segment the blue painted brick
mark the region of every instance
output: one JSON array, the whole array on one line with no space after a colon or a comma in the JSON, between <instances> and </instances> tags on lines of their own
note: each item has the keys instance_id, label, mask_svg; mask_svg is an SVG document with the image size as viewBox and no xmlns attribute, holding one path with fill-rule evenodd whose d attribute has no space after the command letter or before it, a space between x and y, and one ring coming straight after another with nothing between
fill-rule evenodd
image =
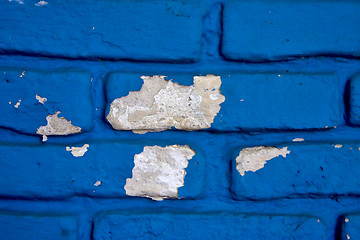
<instances>
[{"instance_id":1,"label":"blue painted brick","mask_svg":"<svg viewBox=\"0 0 360 240\"><path fill-rule=\"evenodd\" d=\"M221 213L193 214L180 214L162 213L158 212L157 214L137 214L129 215L125 214L121 215L116 213L98 216L95 220L94 237L95 240L106 239L204 239L266 239L270 237L277 239L325 239L325 232L326 228L324 224L319 222L317 218L301 216L255 215Z\"/></svg>"},{"instance_id":2,"label":"blue painted brick","mask_svg":"<svg viewBox=\"0 0 360 240\"><path fill-rule=\"evenodd\" d=\"M351 123L356 125L360 125L360 74L358 74L351 79L350 86L350 121Z\"/></svg>"},{"instance_id":3,"label":"blue painted brick","mask_svg":"<svg viewBox=\"0 0 360 240\"><path fill-rule=\"evenodd\" d=\"M324 74L294 74L272 73L230 73L221 77L223 83L221 90L226 99L222 105L219 115L214 121L213 128L220 130L234 130L243 129L247 130L262 129L300 129L323 128L335 126L339 123L339 115L340 101L338 93L338 81L336 75Z\"/></svg>"},{"instance_id":4,"label":"blue painted brick","mask_svg":"<svg viewBox=\"0 0 360 240\"><path fill-rule=\"evenodd\" d=\"M342 221L341 224L342 228L341 229L341 239L344 240L356 239L360 239L360 217L359 213L352 213L354 214L349 214L340 219Z\"/></svg>"},{"instance_id":5,"label":"blue painted brick","mask_svg":"<svg viewBox=\"0 0 360 240\"><path fill-rule=\"evenodd\" d=\"M241 1L229 0L225 2L223 14L223 37L222 52L228 59L246 59L251 61L272 60L284 59L295 56L322 55L337 55L360 56L360 40L359 27L360 17L359 13L360 9L360 5L359 1L311 1L267 1L263 0L251 1Z\"/></svg>"},{"instance_id":6,"label":"blue painted brick","mask_svg":"<svg viewBox=\"0 0 360 240\"><path fill-rule=\"evenodd\" d=\"M129 0L121 1L98 1L94 0L69 2L57 1L49 1L46 6L34 6L39 0L29 0L20 5L17 1L6 1L0 3L0 29L6 29L0 36L0 53L15 52L38 55L72 58L93 58L128 59L158 61L192 61L197 59L200 53L202 30L202 19L205 7L200 1L150 1L146 0L136 1Z\"/></svg>"},{"instance_id":7,"label":"blue painted brick","mask_svg":"<svg viewBox=\"0 0 360 240\"><path fill-rule=\"evenodd\" d=\"M24 133L35 134L38 128L47 124L46 117L60 110L59 117L63 117L72 122L73 125L80 127L82 132L92 129L93 125L93 116L91 86L91 78L89 73L76 71L56 71L42 72L24 69L0 69L0 86L2 93L0 96L0 126L18 131ZM47 98L47 100L43 105L36 99L36 95ZM21 99L20 105L16 109L14 105Z\"/></svg>"},{"instance_id":8,"label":"blue painted brick","mask_svg":"<svg viewBox=\"0 0 360 240\"><path fill-rule=\"evenodd\" d=\"M277 146L277 148L288 147L289 154L284 158L281 156L268 160L264 167L254 172L249 171L244 173L244 177L240 175L236 168L236 163L235 159L240 151L236 151L232 167L232 188L235 198L242 200L247 199L269 199L289 197L300 197L304 198L309 197L324 196L360 194L358 173L360 169L360 159L359 148L360 144L309 144L305 143L293 144Z\"/></svg>"},{"instance_id":9,"label":"blue painted brick","mask_svg":"<svg viewBox=\"0 0 360 240\"><path fill-rule=\"evenodd\" d=\"M4 182L0 192L0 196L13 197L34 198L38 197L43 198L64 198L74 196L111 197L126 197L124 187L126 183L126 178L131 178L134 165L134 155L142 152L144 145L140 144L124 144L115 142L107 143L86 143L90 145L83 157L75 157L68 151L66 151L66 145L55 145L51 144L41 145L0 145L0 150L1 154L0 159L0 181ZM204 158L198 149L193 148L197 153L189 162L186 173L184 186L179 188L179 198L195 198L200 195L204 184ZM83 144L69 145L69 147L77 147L85 145ZM98 181L102 182L100 186L93 185Z\"/></svg>"},{"instance_id":10,"label":"blue painted brick","mask_svg":"<svg viewBox=\"0 0 360 240\"><path fill-rule=\"evenodd\" d=\"M0 212L0 238L10 240L37 240L41 239L64 240L77 240L77 225L75 216L63 215L50 215L45 213L33 214L17 212Z\"/></svg>"},{"instance_id":11,"label":"blue painted brick","mask_svg":"<svg viewBox=\"0 0 360 240\"><path fill-rule=\"evenodd\" d=\"M339 107L340 101L338 93L338 81L336 75L324 74L293 74L271 73L232 73L225 75L221 75L222 84L220 88L221 92L225 97L225 102L221 104L220 112L216 116L212 125L212 129L223 131L235 131L241 129L249 130L260 129L301 129L324 128L335 126L339 123ZM128 95L130 91L139 91L144 81L139 77L143 74L125 73L113 73L108 76L108 80L106 84L107 104L108 110L112 100ZM188 74L161 73L170 76L167 78L184 85L192 85L193 76ZM327 88L327 92L322 90Z\"/></svg>"}]
</instances>

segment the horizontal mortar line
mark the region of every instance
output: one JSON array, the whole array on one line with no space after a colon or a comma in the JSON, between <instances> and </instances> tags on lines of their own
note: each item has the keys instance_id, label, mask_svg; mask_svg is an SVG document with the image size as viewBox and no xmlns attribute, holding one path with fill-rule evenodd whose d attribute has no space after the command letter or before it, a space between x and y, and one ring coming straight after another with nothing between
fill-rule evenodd
<instances>
[{"instance_id":1,"label":"horizontal mortar line","mask_svg":"<svg viewBox=\"0 0 360 240\"><path fill-rule=\"evenodd\" d=\"M14 56L23 57L40 58L44 58L50 60L57 60L80 61L103 62L114 62L131 63L154 64L172 64L195 65L193 64L212 62L215 60L219 63L227 63L231 62L235 64L244 64L242 63L251 64L268 64L272 63L295 62L301 60L315 59L319 58L336 59L338 58L350 60L360 60L360 57L348 55L334 54L326 54L304 55L298 56L294 55L284 56L283 58L276 60L268 60L266 59L262 60L240 59L231 59L224 56L220 55L221 59L217 58L211 59L206 58L198 60L159 60L155 61L124 58L120 58L92 57L71 57L58 55L44 54L31 53L27 52L13 51L1 51L0 56Z\"/></svg>"}]
</instances>

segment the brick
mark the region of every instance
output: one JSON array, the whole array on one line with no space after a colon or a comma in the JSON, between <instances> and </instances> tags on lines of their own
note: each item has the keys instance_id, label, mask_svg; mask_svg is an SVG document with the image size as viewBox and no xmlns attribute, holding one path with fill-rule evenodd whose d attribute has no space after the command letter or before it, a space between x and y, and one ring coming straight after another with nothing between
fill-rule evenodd
<instances>
[{"instance_id":1,"label":"brick","mask_svg":"<svg viewBox=\"0 0 360 240\"><path fill-rule=\"evenodd\" d=\"M220 104L220 112L216 115L210 129L222 131L236 131L240 129L250 130L267 129L302 129L325 128L336 126L339 122L340 112L339 114L340 102L338 91L338 81L336 76L327 74L293 74L271 73L231 73L227 75L220 75L222 83L220 87L221 94L225 96L225 102ZM115 99L128 95L130 91L139 91L144 81L140 78L141 74L125 73L113 73L109 75L106 85L108 115L110 103ZM168 78L183 85L192 85L193 76L189 74L165 74ZM322 90L327 88L327 92Z\"/></svg>"},{"instance_id":2,"label":"brick","mask_svg":"<svg viewBox=\"0 0 360 240\"><path fill-rule=\"evenodd\" d=\"M80 1L65 3L57 1L49 3L45 6L36 6L37 1L32 0L19 5L18 1L11 1L1 2L0 7L5 14L0 15L0 29L6 29L0 37L0 53L23 53L27 54L71 58L91 58L124 59L158 61L193 61L197 59L200 53L202 30L202 21L205 7L198 1L188 1L184 2L176 1L149 1L145 0L135 1L128 0L122 1Z\"/></svg>"},{"instance_id":3,"label":"brick","mask_svg":"<svg viewBox=\"0 0 360 240\"><path fill-rule=\"evenodd\" d=\"M279 152L281 150L282 154L277 154L269 159L264 166L257 167L257 171L247 171L241 175L237 169L235 159L238 155L240 151L236 151L232 167L232 186L231 188L235 198L240 200L249 199L269 199L291 197L299 197L304 198L309 197L360 194L359 187L360 181L357 176L360 169L360 164L359 143L349 144L308 144L304 142L302 143L276 146ZM264 152L261 154L248 155L250 164L245 165L247 169L264 157ZM288 150L288 154L283 154Z\"/></svg>"},{"instance_id":4,"label":"brick","mask_svg":"<svg viewBox=\"0 0 360 240\"><path fill-rule=\"evenodd\" d=\"M337 55L360 56L360 39L358 23L360 20L360 2L350 0L337 2L328 0L326 1L299 1L295 3L292 1L281 1L271 2L262 0L252 1L243 1L227 0L224 6L223 16L223 30L222 53L227 58L235 60L244 59L252 61L275 60L285 59L298 56L325 55Z\"/></svg>"},{"instance_id":5,"label":"brick","mask_svg":"<svg viewBox=\"0 0 360 240\"><path fill-rule=\"evenodd\" d=\"M360 125L360 74L357 74L351 79L350 84L350 120L351 124L358 125Z\"/></svg>"},{"instance_id":6,"label":"brick","mask_svg":"<svg viewBox=\"0 0 360 240\"><path fill-rule=\"evenodd\" d=\"M359 239L360 237L360 216L357 212L356 214L351 214L347 215L342 218L341 219L342 223L341 224L341 239L345 240L354 239Z\"/></svg>"},{"instance_id":7,"label":"brick","mask_svg":"<svg viewBox=\"0 0 360 240\"><path fill-rule=\"evenodd\" d=\"M77 71L61 71L45 72L23 69L0 69L0 87L2 90L0 97L0 126L12 129L22 133L35 134L40 126L45 126L47 123L46 117L60 111L59 117L63 117L69 121L74 125L81 128L82 132L91 130L93 126L93 116L91 86L91 77L89 73ZM48 99L42 104L36 99L36 95ZM20 105L16 106L21 98Z\"/></svg>"},{"instance_id":8,"label":"brick","mask_svg":"<svg viewBox=\"0 0 360 240\"><path fill-rule=\"evenodd\" d=\"M23 239L32 240L44 239L61 240L77 240L77 229L76 218L72 216L62 215L36 214L23 213L19 212L14 213L2 212L0 215L0 239L17 240L25 240Z\"/></svg>"},{"instance_id":9,"label":"brick","mask_svg":"<svg viewBox=\"0 0 360 240\"><path fill-rule=\"evenodd\" d=\"M325 225L314 218L299 216L256 215L232 214L225 213L219 214L176 214L166 213L129 215L114 214L104 215L96 218L94 225L94 240L107 239L267 239L269 236L277 239L325 239Z\"/></svg>"},{"instance_id":10,"label":"brick","mask_svg":"<svg viewBox=\"0 0 360 240\"><path fill-rule=\"evenodd\" d=\"M144 145L128 144L123 144L115 142L109 143L97 143L85 142L89 145L88 150L82 157L74 157L67 147L78 147L85 144L65 145L57 145L51 144L41 145L0 145L0 163L2 167L0 169L0 180L4 184L0 191L0 196L4 196L12 198L19 197L28 199L35 198L65 198L73 196L108 197L126 197L125 190L126 179L132 177L132 170L134 167L134 155L143 152ZM195 198L200 195L204 184L204 159L200 153L198 153L188 162L188 166L185 169L186 173L184 186L178 189L180 198ZM199 152L196 148L193 150Z\"/></svg>"}]
</instances>

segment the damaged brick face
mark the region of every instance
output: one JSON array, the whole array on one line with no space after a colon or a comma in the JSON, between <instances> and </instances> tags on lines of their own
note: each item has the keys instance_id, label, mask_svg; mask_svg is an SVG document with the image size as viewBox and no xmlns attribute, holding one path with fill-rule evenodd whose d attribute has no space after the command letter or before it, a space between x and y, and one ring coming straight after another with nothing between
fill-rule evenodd
<instances>
[{"instance_id":1,"label":"damaged brick face","mask_svg":"<svg viewBox=\"0 0 360 240\"><path fill-rule=\"evenodd\" d=\"M245 175L245 172L250 171L254 172L262 168L263 168L267 161L272 159L281 155L282 157L286 158L286 155L291 153L287 150L287 146L280 149L275 147L270 147L258 146L260 147L256 147L246 148L241 151L239 155L236 159L236 168L242 177L243 176Z\"/></svg>"},{"instance_id":2,"label":"damaged brick face","mask_svg":"<svg viewBox=\"0 0 360 240\"><path fill-rule=\"evenodd\" d=\"M196 154L189 146L172 145L167 147L153 146L149 147L149 146L144 147L143 152L135 155L134 160L135 166L132 171L132 178L126 179L126 184L124 188L127 195L132 196L148 197L154 200L160 201L166 198L178 198L178 188L184 185L184 180L186 173L185 169L188 165L188 161Z\"/></svg>"},{"instance_id":3,"label":"damaged brick face","mask_svg":"<svg viewBox=\"0 0 360 240\"><path fill-rule=\"evenodd\" d=\"M220 104L224 102L225 98L220 92L221 80L219 76L210 75L204 76L194 76L194 84L190 86L185 86L174 82L165 80L165 76L154 75L156 76L142 76L144 83L140 91L136 92L131 92L125 97L115 99L111 104L109 113L107 119L115 130L131 130L136 133L145 133L151 131L161 131L173 128L184 130L197 130L210 128L216 115L220 110Z\"/></svg>"},{"instance_id":4,"label":"damaged brick face","mask_svg":"<svg viewBox=\"0 0 360 240\"><path fill-rule=\"evenodd\" d=\"M46 117L47 122L47 126L42 126L38 128L36 134L42 135L43 137L43 141L46 141L48 135L66 135L76 133L80 133L82 128L72 125L71 121L69 121L63 117L58 118L58 116L61 112L59 111L54 114Z\"/></svg>"}]
</instances>

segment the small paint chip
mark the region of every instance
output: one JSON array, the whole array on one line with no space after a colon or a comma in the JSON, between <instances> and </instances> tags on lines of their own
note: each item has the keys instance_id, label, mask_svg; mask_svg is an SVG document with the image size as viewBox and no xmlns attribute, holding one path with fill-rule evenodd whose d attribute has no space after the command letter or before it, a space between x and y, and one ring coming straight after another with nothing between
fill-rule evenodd
<instances>
[{"instance_id":1,"label":"small paint chip","mask_svg":"<svg viewBox=\"0 0 360 240\"><path fill-rule=\"evenodd\" d=\"M14 106L15 108L19 108L20 105L22 100L20 99Z\"/></svg>"},{"instance_id":2,"label":"small paint chip","mask_svg":"<svg viewBox=\"0 0 360 240\"><path fill-rule=\"evenodd\" d=\"M47 2L42 0L42 1L37 2L35 5L36 6L40 7L41 6L45 6L49 3Z\"/></svg>"},{"instance_id":3,"label":"small paint chip","mask_svg":"<svg viewBox=\"0 0 360 240\"><path fill-rule=\"evenodd\" d=\"M340 144L337 144L333 146L336 148L342 148L344 146Z\"/></svg>"},{"instance_id":4,"label":"small paint chip","mask_svg":"<svg viewBox=\"0 0 360 240\"><path fill-rule=\"evenodd\" d=\"M44 98L39 96L39 95L36 94L35 98L36 96L36 99L40 102L38 103L44 104L47 100L48 99L44 97Z\"/></svg>"},{"instance_id":5,"label":"small paint chip","mask_svg":"<svg viewBox=\"0 0 360 240\"><path fill-rule=\"evenodd\" d=\"M46 117L47 122L47 126L40 126L37 130L36 134L43 135L43 141L47 141L47 136L52 135L67 135L75 133L79 133L81 132L81 128L73 125L72 126L71 121L69 121L63 117L58 118L58 116L61 112L59 111L54 114Z\"/></svg>"},{"instance_id":6,"label":"small paint chip","mask_svg":"<svg viewBox=\"0 0 360 240\"><path fill-rule=\"evenodd\" d=\"M19 77L21 77L25 76L25 71L23 71Z\"/></svg>"},{"instance_id":7,"label":"small paint chip","mask_svg":"<svg viewBox=\"0 0 360 240\"><path fill-rule=\"evenodd\" d=\"M347 234L347 239L349 240L350 238L349 234L348 236Z\"/></svg>"},{"instance_id":8,"label":"small paint chip","mask_svg":"<svg viewBox=\"0 0 360 240\"><path fill-rule=\"evenodd\" d=\"M9 2L13 2L14 1L20 3L18 4L23 4L23 1L21 0L8 0Z\"/></svg>"},{"instance_id":9,"label":"small paint chip","mask_svg":"<svg viewBox=\"0 0 360 240\"><path fill-rule=\"evenodd\" d=\"M71 154L75 157L80 157L84 156L84 155L88 150L89 145L87 144L85 144L81 147L71 147L71 148L67 146L66 149L66 151L71 151Z\"/></svg>"},{"instance_id":10,"label":"small paint chip","mask_svg":"<svg viewBox=\"0 0 360 240\"><path fill-rule=\"evenodd\" d=\"M348 218L344 218L346 219L344 220L346 223L350 221L349 220Z\"/></svg>"},{"instance_id":11,"label":"small paint chip","mask_svg":"<svg viewBox=\"0 0 360 240\"><path fill-rule=\"evenodd\" d=\"M196 154L189 146L172 145L167 147L153 146L146 146L141 154L135 154L134 161L135 166L132 171L132 178L126 179L126 184L124 188L126 191L126 195L132 196L147 197L157 201L161 201L165 198L178 198L178 188L184 186L184 180L186 173L185 169L188 165L188 161Z\"/></svg>"},{"instance_id":12,"label":"small paint chip","mask_svg":"<svg viewBox=\"0 0 360 240\"><path fill-rule=\"evenodd\" d=\"M94 185L95 186L100 186L102 183L102 181L96 181Z\"/></svg>"},{"instance_id":13,"label":"small paint chip","mask_svg":"<svg viewBox=\"0 0 360 240\"><path fill-rule=\"evenodd\" d=\"M291 141L295 142L303 142L304 140L304 138L296 138Z\"/></svg>"},{"instance_id":14,"label":"small paint chip","mask_svg":"<svg viewBox=\"0 0 360 240\"><path fill-rule=\"evenodd\" d=\"M245 172L251 171L254 172L262 168L263 168L267 161L272 159L281 155L282 157L286 158L286 155L291 153L287 149L287 147L284 147L281 149L275 147L271 147L259 146L257 147L245 148L241 150L239 155L236 159L236 168L239 172L241 176L245 176Z\"/></svg>"}]
</instances>

